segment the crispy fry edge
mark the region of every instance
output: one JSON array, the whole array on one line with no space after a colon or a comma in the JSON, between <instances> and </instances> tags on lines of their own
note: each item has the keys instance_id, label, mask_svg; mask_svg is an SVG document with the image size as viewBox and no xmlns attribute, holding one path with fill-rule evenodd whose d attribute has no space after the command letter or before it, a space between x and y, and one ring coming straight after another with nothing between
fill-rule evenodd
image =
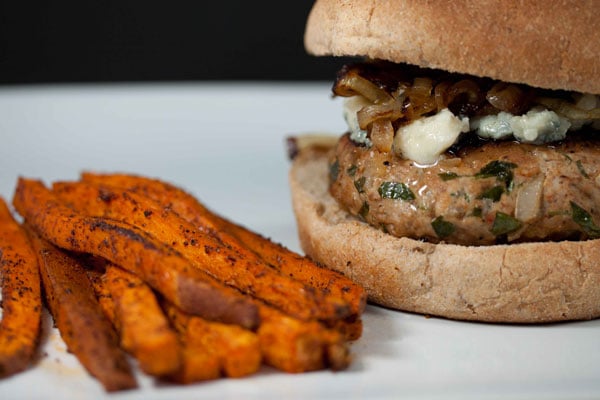
<instances>
[{"instance_id":1,"label":"crispy fry edge","mask_svg":"<svg viewBox=\"0 0 600 400\"><path fill-rule=\"evenodd\" d=\"M13 217L5 201L0 196L0 278L2 289L2 302L3 314L0 323L0 377L6 377L25 370L32 363L40 338L41 312L42 308L41 287L38 262L37 258L26 233Z\"/></svg>"},{"instance_id":2,"label":"crispy fry edge","mask_svg":"<svg viewBox=\"0 0 600 400\"><path fill-rule=\"evenodd\" d=\"M111 324L104 316L94 295L93 289L82 266L74 259L44 240L32 229L27 230L38 258L46 302L62 337L68 348L78 359L88 372L98 380L109 393L138 387L124 352L119 347L116 334Z\"/></svg>"}]
</instances>

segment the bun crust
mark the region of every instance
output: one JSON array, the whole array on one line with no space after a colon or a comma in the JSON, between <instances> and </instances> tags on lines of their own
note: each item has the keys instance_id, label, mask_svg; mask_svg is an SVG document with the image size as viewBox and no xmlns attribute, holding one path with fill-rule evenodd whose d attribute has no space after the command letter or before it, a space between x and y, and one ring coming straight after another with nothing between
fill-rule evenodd
<instances>
[{"instance_id":1,"label":"bun crust","mask_svg":"<svg viewBox=\"0 0 600 400\"><path fill-rule=\"evenodd\" d=\"M397 238L386 234L358 220L342 210L328 192L328 158L325 152L314 149L304 149L294 160L289 174L293 206L296 215L301 246L308 256L327 267L343 273L366 288L370 301L390 308L454 319L514 323L534 323L598 318L600 311L600 241L527 243L514 245L466 246L427 243L406 238Z\"/></svg>"},{"instance_id":2,"label":"bun crust","mask_svg":"<svg viewBox=\"0 0 600 400\"><path fill-rule=\"evenodd\" d=\"M316 55L361 56L486 77L551 89L563 89L587 93L600 94L600 30L597 23L600 18L600 2L593 0L565 0L549 2L541 0L511 1L495 1L491 0L456 2L441 0L317 0L309 16L305 33L305 46L308 52Z\"/></svg>"}]
</instances>

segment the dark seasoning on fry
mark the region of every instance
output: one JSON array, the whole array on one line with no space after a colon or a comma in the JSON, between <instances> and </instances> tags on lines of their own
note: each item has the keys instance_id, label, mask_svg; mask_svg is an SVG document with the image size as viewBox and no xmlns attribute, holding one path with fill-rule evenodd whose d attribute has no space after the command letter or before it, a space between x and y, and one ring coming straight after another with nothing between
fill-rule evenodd
<instances>
[{"instance_id":1,"label":"dark seasoning on fry","mask_svg":"<svg viewBox=\"0 0 600 400\"><path fill-rule=\"evenodd\" d=\"M3 298L3 318L0 327L0 374L7 376L29 368L39 340L40 311L45 301L66 346L108 392L134 388L137 384L127 354L133 358L141 371L160 380L186 384L224 377L242 377L254 374L265 364L286 372L295 373L324 369L341 370L350 365L349 341L358 339L362 331L361 315L367 299L363 289L339 273L321 268L309 260L249 230L211 212L195 198L177 187L161 181L133 175L84 173L77 182L55 182L50 189L38 180L20 178L12 202L24 221L22 226L13 219L7 206L0 202L0 251Z\"/></svg>"}]
</instances>

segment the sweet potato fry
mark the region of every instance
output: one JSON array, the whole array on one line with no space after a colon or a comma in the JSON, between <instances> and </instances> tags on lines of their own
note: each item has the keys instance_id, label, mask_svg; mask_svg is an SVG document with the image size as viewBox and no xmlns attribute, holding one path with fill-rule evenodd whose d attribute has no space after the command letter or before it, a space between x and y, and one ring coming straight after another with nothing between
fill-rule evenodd
<instances>
[{"instance_id":1,"label":"sweet potato fry","mask_svg":"<svg viewBox=\"0 0 600 400\"><path fill-rule=\"evenodd\" d=\"M260 340L263 357L265 363L286 372L295 373L317 370L327 367L336 370L345 369L350 363L349 351L345 339L342 334L334 330L326 328L315 321L300 321L270 307L264 306L259 308L262 321L257 333Z\"/></svg>"},{"instance_id":2,"label":"sweet potato fry","mask_svg":"<svg viewBox=\"0 0 600 400\"><path fill-rule=\"evenodd\" d=\"M255 328L259 322L257 307L235 289L230 288L194 267L175 250L160 243L142 231L130 225L104 218L90 217L71 209L64 204L40 182L21 178L18 183L13 202L20 214L45 238L57 246L68 250L89 253L102 257L138 276L170 301L189 313L199 315L208 319L238 324L248 328Z\"/></svg>"},{"instance_id":3,"label":"sweet potato fry","mask_svg":"<svg viewBox=\"0 0 600 400\"><path fill-rule=\"evenodd\" d=\"M366 293L362 287L343 275L334 271L320 267L308 258L293 252L281 245L246 228L209 211L205 209L207 214L207 218L212 219L220 228L223 235L230 235L236 238L240 243L248 248L268 263L292 278L319 289L333 297L342 299L350 305L352 320L361 315L366 305ZM203 212L202 207L197 207L197 213ZM355 329L355 333L360 332Z\"/></svg>"},{"instance_id":4,"label":"sweet potato fry","mask_svg":"<svg viewBox=\"0 0 600 400\"><path fill-rule=\"evenodd\" d=\"M363 329L363 324L362 320L359 315L359 317L340 320L328 326L328 327L337 331L341 333L346 340L352 341L357 340L361 337Z\"/></svg>"},{"instance_id":5,"label":"sweet potato fry","mask_svg":"<svg viewBox=\"0 0 600 400\"><path fill-rule=\"evenodd\" d=\"M316 322L301 321L269 306L258 304L262 322L257 332L261 345L262 356L265 363L286 372L299 372L315 370L327 367L334 369L343 369L349 364L350 358L346 340L358 338L361 334L362 324L358 314L347 319L334 322L335 329L329 329ZM216 235L222 234L220 224L225 220L217 216L211 219L206 219L213 214L200 203L182 190L163 182L142 177L126 175L101 175L85 173L82 180L103 185L124 188L153 199L162 205L164 209L172 209L190 221L194 221L206 231ZM294 265L294 261L289 263L288 274L296 268L301 268L305 282L314 284L326 292L330 290L346 294L357 313L363 311L365 299L365 295L362 288L340 274L319 268L306 259L306 263ZM316 280L312 279L310 270L315 268L323 274L314 274ZM226 241L230 243L237 240L228 236ZM215 221L221 221L218 225Z\"/></svg>"},{"instance_id":6,"label":"sweet potato fry","mask_svg":"<svg viewBox=\"0 0 600 400\"><path fill-rule=\"evenodd\" d=\"M171 328L168 320L159 305L155 295L149 287L140 279L134 275L112 264L107 264L105 273L92 279L94 289L105 314L115 327L119 335L121 346L136 359L141 370L150 375L159 377L172 374L179 370L181 362L181 351L175 331Z\"/></svg>"},{"instance_id":7,"label":"sweet potato fry","mask_svg":"<svg viewBox=\"0 0 600 400\"><path fill-rule=\"evenodd\" d=\"M359 315L364 309L366 302L366 294L363 288L341 274L318 266L306 257L301 256L266 238L226 219L210 211L193 196L183 190L165 182L158 180L139 176L122 174L99 174L87 172L82 174L82 180L99 184L124 188L151 198L166 208L171 209L192 224L214 234L224 242L229 243L237 242L250 249L275 268L295 279L312 286L334 297L343 299L350 305L352 314Z\"/></svg>"},{"instance_id":8,"label":"sweet potato fry","mask_svg":"<svg viewBox=\"0 0 600 400\"><path fill-rule=\"evenodd\" d=\"M102 260L102 270L91 268L88 264L88 257L79 256L79 258L82 264L85 265L88 278L91 283L98 302L104 314L116 329L116 323L115 306L111 294L103 283L103 279L106 265L109 263L98 257L97 260Z\"/></svg>"},{"instance_id":9,"label":"sweet potato fry","mask_svg":"<svg viewBox=\"0 0 600 400\"><path fill-rule=\"evenodd\" d=\"M119 348L117 336L110 323L102 313L84 269L77 261L41 238L33 230L29 230L31 240L37 255L47 304L63 339L69 349L92 376L96 377L107 391L114 391L135 388L137 385L124 352Z\"/></svg>"},{"instance_id":10,"label":"sweet potato fry","mask_svg":"<svg viewBox=\"0 0 600 400\"><path fill-rule=\"evenodd\" d=\"M242 377L255 373L261 366L261 352L258 338L255 333L236 326L207 321L201 318L190 316L182 312L173 305L165 304L167 313L180 335L184 348L184 368L172 378L183 383L188 383L200 380L212 379L223 375L229 377Z\"/></svg>"},{"instance_id":11,"label":"sweet potato fry","mask_svg":"<svg viewBox=\"0 0 600 400\"><path fill-rule=\"evenodd\" d=\"M289 314L304 320L316 319L324 321L336 321L350 314L349 305L343 300L316 290L312 287L283 274L262 261L256 254L239 245L236 241L222 242L213 236L199 230L171 210L161 207L152 199L124 189L84 182L58 182L53 185L53 189L57 196L75 209L93 216L105 217L127 223L144 230L164 244L176 247L181 254L199 268L219 280L280 309Z\"/></svg>"},{"instance_id":12,"label":"sweet potato fry","mask_svg":"<svg viewBox=\"0 0 600 400\"><path fill-rule=\"evenodd\" d=\"M0 278L2 289L2 303L3 313L0 325L0 377L5 377L26 369L30 364L35 353L39 337L42 305L38 261L25 232L13 218L4 200L0 197Z\"/></svg>"},{"instance_id":13,"label":"sweet potato fry","mask_svg":"<svg viewBox=\"0 0 600 400\"><path fill-rule=\"evenodd\" d=\"M221 370L220 359L215 354L211 353L208 347L190 343L182 345L182 365L181 369L168 378L173 381L182 384L188 384L202 381L218 379L221 377ZM185 333L180 333L183 336L182 341L186 341L193 336Z\"/></svg>"},{"instance_id":14,"label":"sweet potato fry","mask_svg":"<svg viewBox=\"0 0 600 400\"><path fill-rule=\"evenodd\" d=\"M254 337L249 337L247 331L225 325L207 322L199 318L187 316L172 305L164 304L169 316L182 336L184 343L184 367L174 379L181 382L191 382L196 380L215 379L215 369L223 369L226 375L231 377L247 375L257 370L260 358L268 365L286 372L297 373L317 370L327 367L337 370L345 369L350 363L349 351L345 339L341 333L327 328L315 321L301 321L265 304L257 303L261 318L261 323ZM258 338L259 351L255 346L254 338ZM216 334L222 337L217 339Z\"/></svg>"}]
</instances>

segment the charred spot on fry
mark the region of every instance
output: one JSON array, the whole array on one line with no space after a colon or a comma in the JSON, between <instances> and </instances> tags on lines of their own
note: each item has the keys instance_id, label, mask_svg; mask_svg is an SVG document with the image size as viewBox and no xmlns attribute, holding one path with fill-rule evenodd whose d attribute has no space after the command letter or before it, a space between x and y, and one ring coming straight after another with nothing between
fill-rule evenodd
<instances>
[{"instance_id":1,"label":"charred spot on fry","mask_svg":"<svg viewBox=\"0 0 600 400\"><path fill-rule=\"evenodd\" d=\"M112 232L118 233L130 239L142 244L146 249L156 250L157 248L154 244L138 233L133 231L133 230L111 224L109 222L101 220L91 220L89 224L91 230L99 229L105 232L111 233Z\"/></svg>"},{"instance_id":2,"label":"charred spot on fry","mask_svg":"<svg viewBox=\"0 0 600 400\"><path fill-rule=\"evenodd\" d=\"M108 190L104 189L100 191L98 198L102 201L108 203L110 203L115 196L113 193Z\"/></svg>"}]
</instances>

